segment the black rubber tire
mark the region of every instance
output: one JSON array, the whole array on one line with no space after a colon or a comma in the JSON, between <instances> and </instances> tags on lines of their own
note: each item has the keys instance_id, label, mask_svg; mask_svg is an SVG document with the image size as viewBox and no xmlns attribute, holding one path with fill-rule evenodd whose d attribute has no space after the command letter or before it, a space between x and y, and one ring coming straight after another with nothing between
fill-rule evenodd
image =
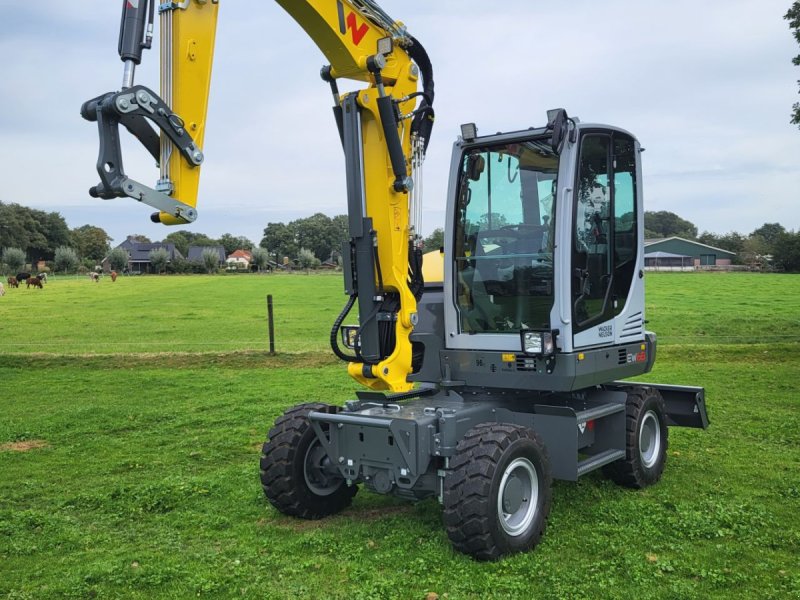
<instances>
[{"instance_id":1,"label":"black rubber tire","mask_svg":"<svg viewBox=\"0 0 800 600\"><path fill-rule=\"evenodd\" d=\"M456 550L480 560L495 560L503 555L530 550L540 541L545 529L551 506L551 494L552 476L546 449L540 438L530 429L516 425L489 423L473 427L458 444L456 455L450 459L450 468L444 479L443 518L449 539ZM535 469L537 480L537 494L533 518L520 533L511 536L501 524L498 506L498 497L504 472L518 458L527 459Z\"/></svg>"},{"instance_id":2,"label":"black rubber tire","mask_svg":"<svg viewBox=\"0 0 800 600\"><path fill-rule=\"evenodd\" d=\"M284 514L305 519L319 519L339 512L350 505L358 489L355 485L348 486L343 478L340 483L332 492L321 495L312 490L307 483L305 469L306 456L313 443L317 443L315 433L307 417L310 411L334 413L338 411L338 407L317 403L308 403L292 407L276 420L274 426L269 432L269 439L263 446L260 463L260 476L264 493L272 505Z\"/></svg>"},{"instance_id":3,"label":"black rubber tire","mask_svg":"<svg viewBox=\"0 0 800 600\"><path fill-rule=\"evenodd\" d=\"M604 474L621 486L638 489L645 488L658 482L665 468L668 444L668 432L665 403L657 389L644 387L639 387L629 391L626 403L626 457L603 467ZM640 432L647 414L655 415L660 436L659 444L654 454L652 464L645 464L640 447Z\"/></svg>"}]
</instances>

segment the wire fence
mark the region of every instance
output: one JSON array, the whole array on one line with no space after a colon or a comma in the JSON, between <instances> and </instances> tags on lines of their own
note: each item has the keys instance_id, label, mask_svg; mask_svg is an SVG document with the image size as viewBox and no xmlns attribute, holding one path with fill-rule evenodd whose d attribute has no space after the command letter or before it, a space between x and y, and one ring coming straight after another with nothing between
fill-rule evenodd
<instances>
[{"instance_id":1,"label":"wire fence","mask_svg":"<svg viewBox=\"0 0 800 600\"><path fill-rule=\"evenodd\" d=\"M274 293L275 351L290 354L316 353L331 355L330 342L331 328L346 300L340 274L282 274L266 276L242 276L128 277L121 283L90 284L86 275L51 275L45 290L9 290L0 303L0 367L3 354L108 354L265 352L270 350L267 315L267 295ZM685 304L683 298L671 298L669 312L663 303L651 312L651 327L658 335L659 348L736 345L800 345L800 312L794 310L793 295L777 291L759 292L765 302L743 309L739 297L735 309L718 306L718 298L699 307ZM343 324L358 324L356 307ZM792 282L776 276L771 282L785 286Z\"/></svg>"}]
</instances>

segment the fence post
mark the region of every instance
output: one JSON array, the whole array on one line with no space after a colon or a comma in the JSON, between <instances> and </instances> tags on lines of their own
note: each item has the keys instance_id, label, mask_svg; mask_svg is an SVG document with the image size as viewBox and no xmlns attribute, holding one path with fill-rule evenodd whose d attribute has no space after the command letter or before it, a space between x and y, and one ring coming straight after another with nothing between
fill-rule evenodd
<instances>
[{"instance_id":1,"label":"fence post","mask_svg":"<svg viewBox=\"0 0 800 600\"><path fill-rule=\"evenodd\" d=\"M272 295L270 293L267 297L267 311L268 325L269 347L269 352L271 355L275 355L274 332L273 300Z\"/></svg>"}]
</instances>

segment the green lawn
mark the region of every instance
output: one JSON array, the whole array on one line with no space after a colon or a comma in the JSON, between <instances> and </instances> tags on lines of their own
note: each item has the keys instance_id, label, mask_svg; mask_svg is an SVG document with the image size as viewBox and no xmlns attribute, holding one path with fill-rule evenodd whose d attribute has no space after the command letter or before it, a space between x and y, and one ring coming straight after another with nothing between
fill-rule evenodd
<instances>
[{"instance_id":1,"label":"green lawn","mask_svg":"<svg viewBox=\"0 0 800 600\"><path fill-rule=\"evenodd\" d=\"M712 427L707 431L672 429L667 470L659 485L637 492L621 489L594 473L575 483L556 482L548 531L536 551L484 565L451 551L436 501L411 504L361 491L350 509L326 521L304 522L281 516L265 501L258 482L258 456L268 424L287 406L312 399L340 403L351 397L355 386L327 349L328 330L344 299L338 276L132 277L94 284L81 280L54 280L43 290L10 290L0 307L0 598L79 597L424 598L429 591L448 598L800 598L800 432L800 398L796 385L800 364L800 277L744 274L648 274L648 326L660 334L659 359L650 381L705 385ZM265 294L275 295L279 355L266 354Z\"/></svg>"}]
</instances>

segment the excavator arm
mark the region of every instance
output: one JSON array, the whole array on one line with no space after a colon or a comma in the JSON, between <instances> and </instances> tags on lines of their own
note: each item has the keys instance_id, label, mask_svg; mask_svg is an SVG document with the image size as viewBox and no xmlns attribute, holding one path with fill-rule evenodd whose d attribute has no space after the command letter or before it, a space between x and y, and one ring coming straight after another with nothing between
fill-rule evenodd
<instances>
[{"instance_id":1,"label":"excavator arm","mask_svg":"<svg viewBox=\"0 0 800 600\"><path fill-rule=\"evenodd\" d=\"M409 338L417 319L416 304L423 290L419 228L421 185L415 185L433 125L433 82L431 65L423 48L400 23L393 20L372 0L275 0L302 27L331 63L321 70L321 77L330 85L334 102L333 111L344 151L348 199L349 239L343 250L346 291L350 298L331 329L331 345L336 355L349 363L347 372L359 382L375 390L407 391L412 387L406 378L412 371L412 344ZM161 33L161 95L134 83L135 68L152 38L155 0L123 0L119 53L125 65L122 90L95 97L82 105L81 116L99 124L100 146L97 169L101 181L89 194L103 198L130 197L158 209L151 219L168 225L192 222L197 216L196 208L218 7L218 0L188 0L158 4ZM159 164L160 176L154 189L131 179L124 173L119 142L120 123L140 140ZM337 80L343 78L364 82L364 89L340 95ZM341 327L346 315L358 303L359 325L354 328ZM340 330L346 349L340 348Z\"/></svg>"}]
</instances>

